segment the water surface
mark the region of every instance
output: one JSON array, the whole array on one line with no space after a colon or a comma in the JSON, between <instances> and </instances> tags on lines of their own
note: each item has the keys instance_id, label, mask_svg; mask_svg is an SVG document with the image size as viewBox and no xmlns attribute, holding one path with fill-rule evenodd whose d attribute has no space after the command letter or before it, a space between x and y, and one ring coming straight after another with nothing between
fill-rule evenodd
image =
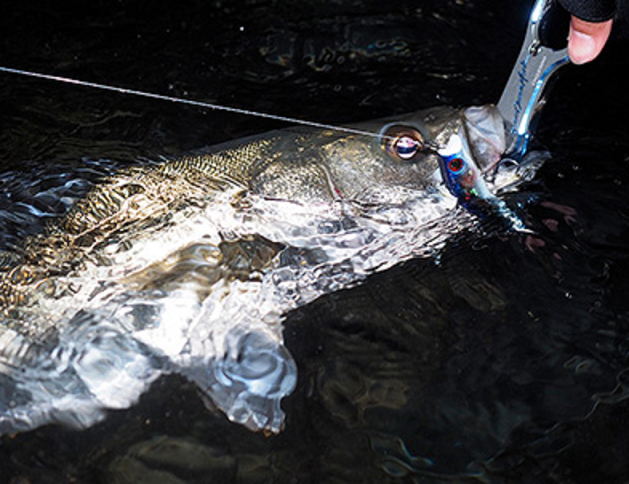
<instances>
[{"instance_id":1,"label":"water surface","mask_svg":"<svg viewBox=\"0 0 629 484\"><path fill-rule=\"evenodd\" d=\"M625 193L629 181L628 100L621 72L627 58L619 44L593 65L565 72L553 91L538 135L553 157L526 191L536 198L525 210L525 222L534 233L484 237L469 232L451 240L436 265L435 260L414 260L371 277L364 285L327 296L288 315L283 336L299 367L297 390L282 403L288 419L283 433L269 437L228 422L221 413L208 411L192 385L177 377L160 378L134 408L114 412L101 424L80 433L53 426L0 440L0 469L3 482L282 482L363 482L620 483L629 479L626 432L629 305L625 299L629 289L629 221ZM62 7L39 2L15 3L3 18L2 63L12 66L325 122L347 122L411 111L438 104L469 105L496 101L517 51L528 2L468 1L398 2L395 8L368 0L300 3L288 1L186 2L174 8L131 0ZM0 244L12 243L40 230L46 219L67 209L44 195L52 189L68 204L101 177L141 160L173 155L279 126L275 123L4 75L0 77L1 232ZM39 207L40 214L21 208L20 199ZM67 186L69 178L85 181Z\"/></svg>"}]
</instances>

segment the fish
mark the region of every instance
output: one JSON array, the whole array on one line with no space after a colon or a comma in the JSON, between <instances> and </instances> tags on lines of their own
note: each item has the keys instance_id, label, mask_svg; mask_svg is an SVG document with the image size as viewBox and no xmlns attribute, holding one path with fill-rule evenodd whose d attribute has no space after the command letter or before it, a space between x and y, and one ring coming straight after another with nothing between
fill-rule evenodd
<instances>
[{"instance_id":1,"label":"fish","mask_svg":"<svg viewBox=\"0 0 629 484\"><path fill-rule=\"evenodd\" d=\"M51 423L84 429L104 419L108 409L129 409L160 375L179 374L196 384L207 406L219 409L230 420L255 431L280 432L286 418L280 402L295 389L298 376L295 361L283 343L282 322L288 313L326 294L359 284L373 274L415 257L435 257L452 235L479 224L479 214L465 208L473 199L500 200L488 174L494 171L505 148L504 126L494 105L463 109L440 107L355 125L356 133L296 126L230 142L177 158L145 162L124 168L98 181L62 215L52 218L42 230L0 253L0 434L18 433ZM463 160L472 176L460 176ZM466 153L454 157L453 146ZM503 211L503 202L488 204ZM380 133L376 136L361 135L359 131Z\"/></svg>"}]
</instances>

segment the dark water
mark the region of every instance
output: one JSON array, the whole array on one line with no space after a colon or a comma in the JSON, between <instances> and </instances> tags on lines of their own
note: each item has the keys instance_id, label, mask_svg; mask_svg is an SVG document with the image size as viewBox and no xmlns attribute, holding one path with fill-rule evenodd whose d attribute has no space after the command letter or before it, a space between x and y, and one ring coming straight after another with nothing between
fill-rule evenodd
<instances>
[{"instance_id":1,"label":"dark water","mask_svg":"<svg viewBox=\"0 0 629 484\"><path fill-rule=\"evenodd\" d=\"M621 483L629 481L629 275L629 213L625 195L629 177L629 131L625 44L617 43L594 65L567 70L555 87L538 134L553 156L527 191L536 193L536 201L525 209L526 223L535 234L484 238L465 234L445 248L440 264L419 259L374 276L361 286L325 297L287 317L285 339L299 366L298 388L284 403L288 421L283 434L267 437L229 423L223 415L207 411L192 385L174 377L159 380L132 410L113 412L105 422L81 433L53 426L0 440L0 481L11 483L208 483L212 482L355 483ZM341 123L406 112L438 104L469 105L496 101L516 56L529 2L419 0L390 3L365 0L164 2L122 0L115 2L3 2L0 64L323 122ZM18 187L1 180L0 209L12 208L2 219L0 243L5 244L41 229L41 219L20 211L15 199L31 200L72 173L91 181L140 159L176 154L280 126L273 122L2 74L0 78L0 161L3 173L20 174L25 183ZM42 198L39 203L50 213L64 211ZM77 186L66 196L78 196L85 187Z\"/></svg>"}]
</instances>

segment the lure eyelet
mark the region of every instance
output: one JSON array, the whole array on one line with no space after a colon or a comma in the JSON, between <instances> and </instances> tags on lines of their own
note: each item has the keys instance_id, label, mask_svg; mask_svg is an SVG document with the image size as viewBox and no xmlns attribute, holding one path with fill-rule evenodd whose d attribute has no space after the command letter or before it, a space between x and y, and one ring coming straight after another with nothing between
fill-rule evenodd
<instances>
[{"instance_id":1,"label":"lure eyelet","mask_svg":"<svg viewBox=\"0 0 629 484\"><path fill-rule=\"evenodd\" d=\"M382 146L391 158L397 161L404 162L413 161L424 149L424 141L420 132L413 128L407 126L397 125L388 125L381 131L382 141Z\"/></svg>"}]
</instances>

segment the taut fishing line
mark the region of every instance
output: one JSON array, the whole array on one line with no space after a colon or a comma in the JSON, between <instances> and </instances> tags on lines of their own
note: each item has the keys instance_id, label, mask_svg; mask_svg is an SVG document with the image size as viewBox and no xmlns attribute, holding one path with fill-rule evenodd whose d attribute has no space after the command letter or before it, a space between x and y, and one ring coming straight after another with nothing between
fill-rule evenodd
<instances>
[{"instance_id":1,"label":"taut fishing line","mask_svg":"<svg viewBox=\"0 0 629 484\"><path fill-rule=\"evenodd\" d=\"M86 81L76 79L5 67L0 67L0 72L14 74L36 78L110 91L122 94L126 94L159 100L183 104L209 109L257 117L304 126L337 131L353 134L374 137L381 139L388 137L378 133L345 127L309 121L250 110L226 106L205 102L142 91Z\"/></svg>"}]
</instances>

